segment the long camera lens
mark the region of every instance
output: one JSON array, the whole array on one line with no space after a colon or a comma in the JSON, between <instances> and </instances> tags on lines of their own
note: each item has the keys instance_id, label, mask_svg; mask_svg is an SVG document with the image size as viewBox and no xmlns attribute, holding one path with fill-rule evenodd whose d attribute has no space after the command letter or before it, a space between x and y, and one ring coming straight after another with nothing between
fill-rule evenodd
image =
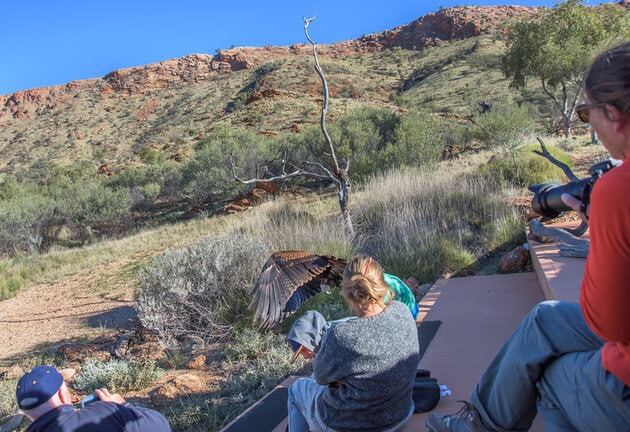
<instances>
[{"instance_id":1,"label":"long camera lens","mask_svg":"<svg viewBox=\"0 0 630 432\"><path fill-rule=\"evenodd\" d=\"M535 185L531 185L527 188L534 193L531 204L534 211L543 216L552 219L558 217L563 212L573 210L562 201L561 196L564 192L580 200L584 200L584 196L588 183L592 180L589 178L585 178L579 180L573 181L563 185L555 183L548 183Z\"/></svg>"}]
</instances>

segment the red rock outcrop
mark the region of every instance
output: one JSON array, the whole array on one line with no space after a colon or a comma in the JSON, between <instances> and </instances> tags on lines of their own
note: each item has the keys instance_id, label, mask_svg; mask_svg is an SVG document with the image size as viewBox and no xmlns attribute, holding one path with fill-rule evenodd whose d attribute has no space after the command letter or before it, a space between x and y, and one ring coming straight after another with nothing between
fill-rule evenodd
<instances>
[{"instance_id":1,"label":"red rock outcrop","mask_svg":"<svg viewBox=\"0 0 630 432\"><path fill-rule=\"evenodd\" d=\"M419 49L437 44L441 41L460 39L486 34L504 34L510 21L516 19L536 19L544 8L515 6L498 6L494 7L466 6L445 9L426 15L411 23L382 32L366 35L358 39L327 45L318 45L318 53L323 57L327 56L335 58L341 56L372 52L395 47L410 49ZM311 55L311 45L297 44L289 47L241 47L220 51L215 60L234 71L255 67L271 59L278 59L293 55Z\"/></svg>"},{"instance_id":2,"label":"red rock outcrop","mask_svg":"<svg viewBox=\"0 0 630 432\"><path fill-rule=\"evenodd\" d=\"M143 66L127 68L114 71L106 75L103 79L112 90L134 93L163 88L173 84L188 83L195 82L207 79L213 74L215 69L212 65L215 61L213 56L205 54L192 54L183 57Z\"/></svg>"}]
</instances>

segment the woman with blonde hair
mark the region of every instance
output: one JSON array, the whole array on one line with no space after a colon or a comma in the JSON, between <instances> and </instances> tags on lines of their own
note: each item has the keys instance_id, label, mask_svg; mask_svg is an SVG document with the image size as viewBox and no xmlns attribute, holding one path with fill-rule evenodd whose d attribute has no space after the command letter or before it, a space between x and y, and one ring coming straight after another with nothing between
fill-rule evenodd
<instances>
[{"instance_id":1,"label":"woman with blonde hair","mask_svg":"<svg viewBox=\"0 0 630 432\"><path fill-rule=\"evenodd\" d=\"M412 389L419 360L419 349L416 326L407 306L395 300L391 300L392 294L384 279L382 266L370 256L357 256L349 262L344 272L342 284L342 294L357 318L337 322L326 331L315 355L313 363L313 377L298 380L289 388L289 432L312 431L340 431L391 432L401 430L413 413Z\"/></svg>"}]
</instances>

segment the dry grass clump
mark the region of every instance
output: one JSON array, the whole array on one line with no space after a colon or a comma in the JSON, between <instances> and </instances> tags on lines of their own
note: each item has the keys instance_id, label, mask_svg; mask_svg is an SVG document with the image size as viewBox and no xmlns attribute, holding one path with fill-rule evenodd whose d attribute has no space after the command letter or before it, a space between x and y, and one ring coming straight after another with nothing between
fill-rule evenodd
<instances>
[{"instance_id":1,"label":"dry grass clump","mask_svg":"<svg viewBox=\"0 0 630 432\"><path fill-rule=\"evenodd\" d=\"M361 193L354 214L361 237L359 242L361 250L381 260L387 270L402 275L413 275L423 280L433 280L443 275L473 270L478 260L494 249L509 246L522 239L523 227L516 212L507 203L505 191L493 180L478 174L440 170L421 171L404 169L373 178Z\"/></svg>"},{"instance_id":2,"label":"dry grass clump","mask_svg":"<svg viewBox=\"0 0 630 432\"><path fill-rule=\"evenodd\" d=\"M321 200L295 203L287 200L278 200L268 202L243 218L235 229L239 232L250 235L261 240L271 251L303 249L316 253L334 255L340 257L350 257L355 251L352 238L345 232L336 203L331 200Z\"/></svg>"}]
</instances>

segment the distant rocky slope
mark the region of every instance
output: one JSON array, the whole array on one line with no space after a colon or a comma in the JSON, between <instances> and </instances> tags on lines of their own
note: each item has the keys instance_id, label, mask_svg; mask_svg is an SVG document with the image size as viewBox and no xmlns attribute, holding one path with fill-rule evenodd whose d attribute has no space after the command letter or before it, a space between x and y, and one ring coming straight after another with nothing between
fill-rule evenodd
<instances>
[{"instance_id":1,"label":"distant rocky slope","mask_svg":"<svg viewBox=\"0 0 630 432\"><path fill-rule=\"evenodd\" d=\"M320 87L312 70L309 46L303 44L286 47L246 47L223 50L214 55L194 54L149 65L116 70L101 78L74 81L67 84L21 91L0 97L0 172L26 171L41 168L51 162L63 164L84 160L121 166L139 162L143 149L155 148L170 156L182 157L218 121L227 121L253 128L265 134L299 130L302 124L315 121ZM339 98L333 105L333 117L358 106L391 105L392 98L400 92L401 83L415 71L414 64L424 49L487 35L502 35L511 19L536 19L542 9L516 6L481 7L472 6L443 9L400 27L350 40L320 47L319 51L330 78L333 97ZM271 62L277 66L271 68L261 67Z\"/></svg>"}]
</instances>

